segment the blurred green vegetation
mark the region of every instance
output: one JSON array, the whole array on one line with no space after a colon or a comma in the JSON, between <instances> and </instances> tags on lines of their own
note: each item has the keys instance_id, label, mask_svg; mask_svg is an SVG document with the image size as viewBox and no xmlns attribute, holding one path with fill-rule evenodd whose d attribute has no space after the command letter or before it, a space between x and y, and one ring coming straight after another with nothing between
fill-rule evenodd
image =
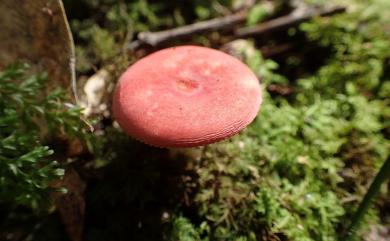
<instances>
[{"instance_id":1,"label":"blurred green vegetation","mask_svg":"<svg viewBox=\"0 0 390 241\"><path fill-rule=\"evenodd\" d=\"M1 204L14 206L23 205L36 209L41 205L46 204L45 200L49 190L47 181L52 180L63 175L64 170L59 168L57 162L53 162L47 158L54 152L47 147L41 144L39 138L40 133L49 130L43 130L38 125L36 118L46 117L49 123L51 128L57 127L57 120L54 116L58 110L60 97L59 93L53 93L45 99L36 98L36 93L43 85L44 76L39 76L25 77L24 73L26 66L20 65L16 65L10 67L0 74L0 124L0 130L1 142L0 147L1 169L0 196ZM72 120L72 115L78 117L79 113L75 113L72 111L66 116L59 121L66 121L68 128ZM26 134L26 130L32 131ZM15 81L20 81L16 85Z\"/></svg>"},{"instance_id":2,"label":"blurred green vegetation","mask_svg":"<svg viewBox=\"0 0 390 241\"><path fill-rule=\"evenodd\" d=\"M31 75L28 65L19 63L8 67L0 73L0 217L0 239L4 235L1 231L12 232L18 224L35 218L42 214L46 214L48 209L52 208L53 204L49 196L53 192L66 192L65 189L51 185L54 181L63 176L65 171L65 162L66 143L64 138L77 139L87 141L88 137L84 122L80 119L81 113L81 108L70 104L66 94L59 89L49 91L46 89L47 78L46 74L36 75Z\"/></svg>"},{"instance_id":3,"label":"blurred green vegetation","mask_svg":"<svg viewBox=\"0 0 390 241\"><path fill-rule=\"evenodd\" d=\"M106 120L96 138L93 167L96 176L83 175L87 182L84 240L153 240L192 241L235 240L246 241L263 240L328 241L339 240L360 200L364 195L371 180L390 153L390 14L390 2L386 0L349 0L341 3L349 8L346 13L315 19L292 28L285 34L276 34L247 40L238 51L241 58L260 76L264 91L264 101L257 119L242 133L226 141L173 154L167 150L150 147L132 140L112 125L112 120ZM229 14L239 1L213 1L91 0L64 0L77 46L78 71L80 75L88 75L115 62L125 45L143 31L157 31ZM357 240L362 240L372 226L390 224L388 187L384 187L381 194L365 219ZM31 232L31 240L64 240L64 231L55 215L41 217L41 225ZM299 47L270 59L265 59L259 49L265 43L275 44L282 40L293 43ZM249 12L247 24L251 25L270 17L264 9L264 1L256 1L256 5ZM340 4L340 1L305 1L312 5ZM290 90L286 93L274 92L274 86ZM137 58L133 55L128 58L132 61ZM270 1L280 5L282 1ZM195 42L200 36L194 36Z\"/></svg>"}]
</instances>

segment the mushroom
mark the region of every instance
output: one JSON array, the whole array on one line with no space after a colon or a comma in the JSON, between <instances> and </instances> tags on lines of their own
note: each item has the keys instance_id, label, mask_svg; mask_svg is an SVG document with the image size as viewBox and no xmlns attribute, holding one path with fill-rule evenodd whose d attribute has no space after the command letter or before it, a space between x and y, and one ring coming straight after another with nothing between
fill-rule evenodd
<instances>
[{"instance_id":1,"label":"mushroom","mask_svg":"<svg viewBox=\"0 0 390 241\"><path fill-rule=\"evenodd\" d=\"M138 61L126 70L120 78L115 90L113 101L113 114L118 123L125 132L136 139L150 145L158 147L193 147L213 143L229 137L237 133L253 121L259 110L262 99L261 88L257 77L247 66L237 59L223 52L205 47L193 46L181 46L164 49L147 56Z\"/></svg>"}]
</instances>

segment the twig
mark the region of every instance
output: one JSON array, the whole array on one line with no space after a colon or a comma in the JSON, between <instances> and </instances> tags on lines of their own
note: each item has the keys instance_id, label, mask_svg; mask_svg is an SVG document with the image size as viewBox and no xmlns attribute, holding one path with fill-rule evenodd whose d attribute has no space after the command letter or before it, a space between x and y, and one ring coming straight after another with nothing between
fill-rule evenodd
<instances>
[{"instance_id":1,"label":"twig","mask_svg":"<svg viewBox=\"0 0 390 241\"><path fill-rule=\"evenodd\" d=\"M129 43L125 48L132 50L137 49L143 45L147 45L155 47L172 40L178 40L192 36L196 34L200 34L212 31L219 31L227 29L232 30L236 25L244 22L247 16L245 12L241 12L229 16L203 21L188 25L168 30L153 32L142 32L138 34L138 39ZM239 28L234 32L233 37L234 39L248 37L268 32L278 31L305 21L317 16L326 16L344 12L347 8L338 6L324 9L310 8L298 8L288 15L264 22L256 26Z\"/></svg>"},{"instance_id":2,"label":"twig","mask_svg":"<svg viewBox=\"0 0 390 241\"><path fill-rule=\"evenodd\" d=\"M238 29L235 33L235 37L239 38L243 38L261 34L266 33L277 31L293 26L318 16L327 16L339 13L345 12L346 8L339 6L335 6L337 7L325 8L326 9L307 8L303 11L299 8L288 15L273 19L274 20L267 21L256 26L246 27Z\"/></svg>"},{"instance_id":3,"label":"twig","mask_svg":"<svg viewBox=\"0 0 390 241\"><path fill-rule=\"evenodd\" d=\"M156 46L173 39L180 39L185 38L192 35L212 31L217 31L222 30L243 22L247 19L245 13L241 12L242 13L238 13L224 17L212 19L213 20L203 21L188 25L168 30L156 32L143 32L139 33L138 38L139 42L153 46ZM137 47L139 44L138 42L137 44L132 44Z\"/></svg>"},{"instance_id":4,"label":"twig","mask_svg":"<svg viewBox=\"0 0 390 241\"><path fill-rule=\"evenodd\" d=\"M295 45L297 44L289 43L285 43L280 45L269 47L271 46L266 46L261 48L260 50L264 58L270 58L276 55L282 54L289 51L297 46Z\"/></svg>"}]
</instances>

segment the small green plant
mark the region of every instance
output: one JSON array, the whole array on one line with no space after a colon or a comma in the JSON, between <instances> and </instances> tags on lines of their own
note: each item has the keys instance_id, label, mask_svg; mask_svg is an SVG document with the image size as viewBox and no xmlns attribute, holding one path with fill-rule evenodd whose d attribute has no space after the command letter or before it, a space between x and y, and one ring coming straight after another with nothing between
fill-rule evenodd
<instances>
[{"instance_id":1,"label":"small green plant","mask_svg":"<svg viewBox=\"0 0 390 241\"><path fill-rule=\"evenodd\" d=\"M23 206L38 210L46 207L49 203L48 194L54 189L50 187L50 182L62 177L64 173L64 167L50 157L55 152L48 146L47 139L64 135L79 136L85 135L84 125L80 118L80 108L66 103L65 93L60 90L55 90L46 94L45 85L47 77L43 75L27 75L28 66L24 64L15 64L0 72L0 205L8 206L9 211L19 206Z\"/></svg>"}]
</instances>

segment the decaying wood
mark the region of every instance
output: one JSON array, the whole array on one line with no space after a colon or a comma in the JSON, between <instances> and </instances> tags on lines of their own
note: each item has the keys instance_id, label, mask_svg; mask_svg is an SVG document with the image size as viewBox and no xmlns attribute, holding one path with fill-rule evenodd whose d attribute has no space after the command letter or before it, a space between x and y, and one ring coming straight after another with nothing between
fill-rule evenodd
<instances>
[{"instance_id":1,"label":"decaying wood","mask_svg":"<svg viewBox=\"0 0 390 241\"><path fill-rule=\"evenodd\" d=\"M325 8L321 9L315 8L307 8L303 11L299 10L294 11L290 14L264 22L255 26L241 28L234 32L237 38L243 38L261 34L268 33L281 30L290 27L319 16L327 16L344 12L346 9L345 7L337 6L335 7Z\"/></svg>"},{"instance_id":2,"label":"decaying wood","mask_svg":"<svg viewBox=\"0 0 390 241\"><path fill-rule=\"evenodd\" d=\"M73 90L75 94L75 57L73 40L65 14L63 5L61 0L0 0L0 69L17 61L24 61L30 64L33 72L47 72L49 77L48 86L48 90L55 87L61 87L68 90L73 86Z\"/></svg>"},{"instance_id":3,"label":"decaying wood","mask_svg":"<svg viewBox=\"0 0 390 241\"><path fill-rule=\"evenodd\" d=\"M237 28L237 25L241 24L246 20L247 16L245 12L242 12L224 17L200 22L180 27L162 31L154 32L142 32L138 35L138 39L130 43L127 47L129 49L136 49L143 45L149 45L154 47L159 46L165 43L173 40L177 40L212 31L230 30L234 32L232 38L236 39L254 36L260 34L279 31L311 19L318 16L327 16L344 12L347 8L339 6L334 7L322 8L299 8L295 10L290 14L267 21L254 26Z\"/></svg>"}]
</instances>

